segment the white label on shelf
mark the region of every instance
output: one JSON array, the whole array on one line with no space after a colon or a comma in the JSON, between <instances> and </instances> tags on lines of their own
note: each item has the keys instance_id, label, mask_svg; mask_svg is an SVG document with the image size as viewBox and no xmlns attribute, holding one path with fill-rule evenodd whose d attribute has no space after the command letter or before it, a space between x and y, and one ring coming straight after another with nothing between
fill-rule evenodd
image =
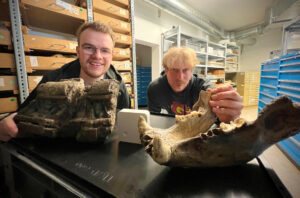
<instances>
[{"instance_id":1,"label":"white label on shelf","mask_svg":"<svg viewBox=\"0 0 300 198\"><path fill-rule=\"evenodd\" d=\"M77 43L69 43L70 49L76 49L77 45Z\"/></svg>"},{"instance_id":2,"label":"white label on shelf","mask_svg":"<svg viewBox=\"0 0 300 198\"><path fill-rule=\"evenodd\" d=\"M122 9L120 9L120 14L126 16L126 10Z\"/></svg>"},{"instance_id":3,"label":"white label on shelf","mask_svg":"<svg viewBox=\"0 0 300 198\"><path fill-rule=\"evenodd\" d=\"M124 68L130 68L130 64L129 63L125 63L124 66Z\"/></svg>"},{"instance_id":4,"label":"white label on shelf","mask_svg":"<svg viewBox=\"0 0 300 198\"><path fill-rule=\"evenodd\" d=\"M120 50L120 55L126 55L126 51L124 50Z\"/></svg>"},{"instance_id":5,"label":"white label on shelf","mask_svg":"<svg viewBox=\"0 0 300 198\"><path fill-rule=\"evenodd\" d=\"M67 10L72 13L72 5L61 0L56 0L56 5L61 7L65 9L66 10Z\"/></svg>"},{"instance_id":6,"label":"white label on shelf","mask_svg":"<svg viewBox=\"0 0 300 198\"><path fill-rule=\"evenodd\" d=\"M36 56L30 56L30 62L32 67L37 67L38 65L38 61Z\"/></svg>"},{"instance_id":7,"label":"white label on shelf","mask_svg":"<svg viewBox=\"0 0 300 198\"><path fill-rule=\"evenodd\" d=\"M121 35L121 40L126 41L127 41L127 36Z\"/></svg>"},{"instance_id":8,"label":"white label on shelf","mask_svg":"<svg viewBox=\"0 0 300 198\"><path fill-rule=\"evenodd\" d=\"M0 78L0 87L4 87L5 86L4 79L5 78Z\"/></svg>"},{"instance_id":9,"label":"white label on shelf","mask_svg":"<svg viewBox=\"0 0 300 198\"><path fill-rule=\"evenodd\" d=\"M79 9L75 7L72 7L72 13L76 15L79 15Z\"/></svg>"},{"instance_id":10,"label":"white label on shelf","mask_svg":"<svg viewBox=\"0 0 300 198\"><path fill-rule=\"evenodd\" d=\"M42 77L42 76L39 77L34 78L34 80L33 81L37 83L37 84L41 81Z\"/></svg>"},{"instance_id":11,"label":"white label on shelf","mask_svg":"<svg viewBox=\"0 0 300 198\"><path fill-rule=\"evenodd\" d=\"M32 40L36 40L37 39L33 37Z\"/></svg>"},{"instance_id":12,"label":"white label on shelf","mask_svg":"<svg viewBox=\"0 0 300 198\"><path fill-rule=\"evenodd\" d=\"M121 27L123 28L127 28L127 24L126 23L122 23L121 21Z\"/></svg>"}]
</instances>

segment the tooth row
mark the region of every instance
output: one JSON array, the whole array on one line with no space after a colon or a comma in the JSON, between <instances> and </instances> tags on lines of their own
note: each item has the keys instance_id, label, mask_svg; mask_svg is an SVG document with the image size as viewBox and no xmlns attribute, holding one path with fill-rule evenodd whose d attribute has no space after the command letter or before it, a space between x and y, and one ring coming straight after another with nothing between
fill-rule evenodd
<instances>
[{"instance_id":1,"label":"tooth row","mask_svg":"<svg viewBox=\"0 0 300 198\"><path fill-rule=\"evenodd\" d=\"M227 133L233 131L234 129L242 127L245 123L245 119L243 118L239 118L235 119L236 120L230 122L230 124L227 124L222 122L220 125L220 127L222 131Z\"/></svg>"},{"instance_id":2,"label":"tooth row","mask_svg":"<svg viewBox=\"0 0 300 198\"><path fill-rule=\"evenodd\" d=\"M185 118L200 117L205 113L203 112L192 111L190 114L184 115L176 115L175 117L176 121L180 121L185 119Z\"/></svg>"}]
</instances>

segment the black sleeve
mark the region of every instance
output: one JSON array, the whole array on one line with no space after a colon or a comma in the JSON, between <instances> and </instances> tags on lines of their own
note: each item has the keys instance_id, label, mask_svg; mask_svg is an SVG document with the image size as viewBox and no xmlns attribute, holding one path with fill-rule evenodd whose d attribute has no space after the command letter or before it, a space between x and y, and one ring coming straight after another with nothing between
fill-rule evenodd
<instances>
[{"instance_id":1,"label":"black sleeve","mask_svg":"<svg viewBox=\"0 0 300 198\"><path fill-rule=\"evenodd\" d=\"M151 112L155 112L160 113L161 111L161 106L157 97L158 95L155 91L153 87L150 85L152 84L150 84L147 90L147 94L148 110Z\"/></svg>"},{"instance_id":2,"label":"black sleeve","mask_svg":"<svg viewBox=\"0 0 300 198\"><path fill-rule=\"evenodd\" d=\"M129 93L128 93L125 85L123 81L122 83L121 81L120 86L118 98L117 107L118 109L129 108L131 107L131 102Z\"/></svg>"}]
</instances>

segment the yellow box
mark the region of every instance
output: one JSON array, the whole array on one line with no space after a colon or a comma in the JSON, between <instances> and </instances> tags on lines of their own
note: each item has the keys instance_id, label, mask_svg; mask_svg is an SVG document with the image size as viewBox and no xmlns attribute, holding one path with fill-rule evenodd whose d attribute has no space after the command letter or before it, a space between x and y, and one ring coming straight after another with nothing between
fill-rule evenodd
<instances>
[{"instance_id":1,"label":"yellow box","mask_svg":"<svg viewBox=\"0 0 300 198\"><path fill-rule=\"evenodd\" d=\"M10 97L6 98L0 98L0 104L1 108L0 109L0 113L5 113L14 112L18 109L18 105L17 98L15 97Z\"/></svg>"},{"instance_id":2,"label":"yellow box","mask_svg":"<svg viewBox=\"0 0 300 198\"><path fill-rule=\"evenodd\" d=\"M112 61L112 65L114 66L116 70L121 71L132 71L132 63L128 60L126 61Z\"/></svg>"},{"instance_id":3,"label":"yellow box","mask_svg":"<svg viewBox=\"0 0 300 198\"><path fill-rule=\"evenodd\" d=\"M0 76L0 91L18 90L18 85L16 76Z\"/></svg>"},{"instance_id":4,"label":"yellow box","mask_svg":"<svg viewBox=\"0 0 300 198\"><path fill-rule=\"evenodd\" d=\"M120 72L120 74L124 83L131 83L132 81L131 73L129 72Z\"/></svg>"},{"instance_id":5,"label":"yellow box","mask_svg":"<svg viewBox=\"0 0 300 198\"><path fill-rule=\"evenodd\" d=\"M14 54L6 53L0 53L0 68L15 68L15 65Z\"/></svg>"},{"instance_id":6,"label":"yellow box","mask_svg":"<svg viewBox=\"0 0 300 198\"><path fill-rule=\"evenodd\" d=\"M120 20L110 17L97 13L94 13L94 20L96 21L100 21L104 23L105 23L112 28L114 32L123 33L130 33L131 31L131 27L130 23Z\"/></svg>"},{"instance_id":7,"label":"yellow box","mask_svg":"<svg viewBox=\"0 0 300 198\"><path fill-rule=\"evenodd\" d=\"M122 8L118 6L102 0L93 0L93 8L95 12L102 14L107 14L110 16L129 21L129 11L126 9Z\"/></svg>"},{"instance_id":8,"label":"yellow box","mask_svg":"<svg viewBox=\"0 0 300 198\"><path fill-rule=\"evenodd\" d=\"M42 78L42 76L28 76L28 80L29 90L31 90L35 89L35 88L41 80Z\"/></svg>"},{"instance_id":9,"label":"yellow box","mask_svg":"<svg viewBox=\"0 0 300 198\"><path fill-rule=\"evenodd\" d=\"M10 32L8 30L0 29L0 45L6 45L10 46L12 45L11 40Z\"/></svg>"},{"instance_id":10,"label":"yellow box","mask_svg":"<svg viewBox=\"0 0 300 198\"><path fill-rule=\"evenodd\" d=\"M24 35L26 34L23 35L24 39L24 45L25 51L30 49L37 50L50 51L61 52L76 53L76 46L78 45L76 41L73 41L58 39L46 37L31 35Z\"/></svg>"},{"instance_id":11,"label":"yellow box","mask_svg":"<svg viewBox=\"0 0 300 198\"><path fill-rule=\"evenodd\" d=\"M131 55L130 48L114 48L114 54L113 58L114 62L116 60L125 60L130 59Z\"/></svg>"},{"instance_id":12,"label":"yellow box","mask_svg":"<svg viewBox=\"0 0 300 198\"><path fill-rule=\"evenodd\" d=\"M35 56L25 56L26 66L32 68L30 69L39 70L54 70L59 68L65 64L70 62L76 59L76 58L55 57L51 57Z\"/></svg>"}]
</instances>

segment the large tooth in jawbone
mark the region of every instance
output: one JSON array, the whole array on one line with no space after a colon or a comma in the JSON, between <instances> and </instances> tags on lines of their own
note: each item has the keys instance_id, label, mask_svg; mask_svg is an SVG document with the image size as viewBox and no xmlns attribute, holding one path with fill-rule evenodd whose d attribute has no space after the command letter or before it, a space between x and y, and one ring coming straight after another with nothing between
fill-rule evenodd
<instances>
[{"instance_id":1,"label":"large tooth in jawbone","mask_svg":"<svg viewBox=\"0 0 300 198\"><path fill-rule=\"evenodd\" d=\"M139 120L139 129L141 140L145 147L145 149L157 163L172 166L194 167L229 166L245 163L262 153L266 149L273 144L295 134L299 133L300 129L300 105L291 101L286 97L279 98L266 107L260 114L256 121L251 123L241 118L239 118L229 124L221 123L219 127L211 128L216 120L215 114L211 110L208 104L210 97L210 93L201 91L199 99L193 108L194 112L186 116L177 116L175 125L166 130L151 128L141 116Z\"/></svg>"}]
</instances>

